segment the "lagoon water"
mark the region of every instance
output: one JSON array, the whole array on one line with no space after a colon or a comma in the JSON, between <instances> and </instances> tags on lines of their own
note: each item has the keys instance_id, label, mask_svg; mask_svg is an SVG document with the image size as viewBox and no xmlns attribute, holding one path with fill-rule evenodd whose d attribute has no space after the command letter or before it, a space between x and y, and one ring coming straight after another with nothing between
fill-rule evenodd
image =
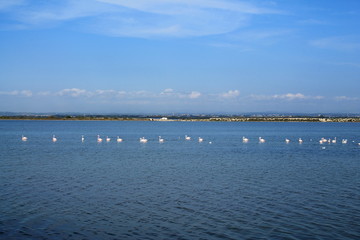
<instances>
[{"instance_id":1,"label":"lagoon water","mask_svg":"<svg viewBox=\"0 0 360 240\"><path fill-rule=\"evenodd\" d=\"M360 239L360 146L354 143L360 142L360 123L302 123L164 122L70 121L0 121L0 239L230 239ZM337 144L319 144L320 137L331 138L337 137ZM108 136L112 138L111 142L96 143L98 133L104 139ZM139 143L139 137L148 137L148 143ZM242 143L242 135L250 138L247 144ZM259 135L267 141L262 144L257 143ZM116 135L124 139L121 143L116 143ZM341 144L341 138L348 138L348 144ZM22 134L28 137L28 142L21 141ZM54 143L51 139L54 133L59 140ZM158 135L165 139L164 143L158 143ZM183 140L186 134L192 137L191 141ZM205 139L201 144L197 140L199 136ZM285 138L289 138L292 142L285 144ZM81 143L81 135L85 135L85 141ZM301 136L303 144L296 142Z\"/></svg>"}]
</instances>

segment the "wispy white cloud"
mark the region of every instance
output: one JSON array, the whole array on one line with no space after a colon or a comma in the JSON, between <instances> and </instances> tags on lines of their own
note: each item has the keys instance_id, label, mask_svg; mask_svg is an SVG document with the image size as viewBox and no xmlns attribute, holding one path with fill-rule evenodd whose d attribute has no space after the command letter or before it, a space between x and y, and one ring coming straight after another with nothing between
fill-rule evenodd
<instances>
[{"instance_id":1,"label":"wispy white cloud","mask_svg":"<svg viewBox=\"0 0 360 240\"><path fill-rule=\"evenodd\" d=\"M94 92L98 95L111 95L118 94L118 91L112 90L97 90Z\"/></svg>"},{"instance_id":2,"label":"wispy white cloud","mask_svg":"<svg viewBox=\"0 0 360 240\"><path fill-rule=\"evenodd\" d=\"M90 93L87 90L75 88L70 88L72 89L64 89L56 93L56 95L61 96L69 96L74 97L85 96L89 96Z\"/></svg>"},{"instance_id":3,"label":"wispy white cloud","mask_svg":"<svg viewBox=\"0 0 360 240\"><path fill-rule=\"evenodd\" d=\"M105 4L100 3L94 0L65 0L63 1L54 2L50 2L43 4L32 4L27 8L23 8L19 10L17 15L17 19L30 27L35 26L47 26L52 23L57 22L61 22L74 20L79 19L86 17L95 17L102 14L116 12L116 9L112 8Z\"/></svg>"},{"instance_id":4,"label":"wispy white cloud","mask_svg":"<svg viewBox=\"0 0 360 240\"><path fill-rule=\"evenodd\" d=\"M238 40L248 42L250 42L262 40L266 40L279 38L289 34L293 33L294 30L288 29L264 29L262 30L241 31L240 33L233 34L229 37L234 40Z\"/></svg>"},{"instance_id":5,"label":"wispy white cloud","mask_svg":"<svg viewBox=\"0 0 360 240\"><path fill-rule=\"evenodd\" d=\"M338 96L334 98L338 101L355 101L360 100L360 98L358 97L354 97L342 96Z\"/></svg>"},{"instance_id":6,"label":"wispy white cloud","mask_svg":"<svg viewBox=\"0 0 360 240\"><path fill-rule=\"evenodd\" d=\"M284 28L282 29L269 29L263 28L265 29L255 29L251 30L245 29L239 29L220 37L218 41L214 41L208 45L215 47L228 48L232 48L238 50L236 51L245 52L252 51L256 50L259 45L264 46L273 45L277 43L288 39L295 31L295 29Z\"/></svg>"},{"instance_id":7,"label":"wispy white cloud","mask_svg":"<svg viewBox=\"0 0 360 240\"><path fill-rule=\"evenodd\" d=\"M202 94L200 92L196 91L192 91L191 93L187 95L188 98L193 99L199 98Z\"/></svg>"},{"instance_id":8,"label":"wispy white cloud","mask_svg":"<svg viewBox=\"0 0 360 240\"><path fill-rule=\"evenodd\" d=\"M144 90L140 90L138 91L134 91L126 92L126 97L134 99L152 99L158 97L158 95L159 94Z\"/></svg>"},{"instance_id":9,"label":"wispy white cloud","mask_svg":"<svg viewBox=\"0 0 360 240\"><path fill-rule=\"evenodd\" d=\"M360 38L355 36L339 36L337 37L332 37L319 39L311 41L310 40L310 45L320 48L336 50L345 51L349 51L360 50Z\"/></svg>"},{"instance_id":10,"label":"wispy white cloud","mask_svg":"<svg viewBox=\"0 0 360 240\"><path fill-rule=\"evenodd\" d=\"M95 99L93 98L110 99L118 98L127 99L154 99L166 97L176 99L195 99L201 97L202 95L199 91L181 92L177 92L171 88L165 89L159 93L152 92L143 90L135 91L112 90L112 89L107 90L101 89L90 91L85 89L73 88L68 88L53 92L49 91L45 91L37 92L36 95L40 97L55 97L53 96L61 97L84 98ZM10 92L0 92L0 95L14 95L12 96L20 95L29 96L33 93L29 91L12 91Z\"/></svg>"},{"instance_id":11,"label":"wispy white cloud","mask_svg":"<svg viewBox=\"0 0 360 240\"><path fill-rule=\"evenodd\" d=\"M322 96L308 96L301 93L286 93L288 94L284 94L266 95L254 95L256 94L250 95L251 100L252 99L257 100L286 100L290 101L295 100L307 100L305 99L320 100L325 98Z\"/></svg>"},{"instance_id":12,"label":"wispy white cloud","mask_svg":"<svg viewBox=\"0 0 360 240\"><path fill-rule=\"evenodd\" d=\"M96 98L100 97L101 98L121 98L127 96L127 97L132 96L138 96L143 95L144 91L134 92L129 92L113 90L106 90L98 89L100 90L91 91L84 89L75 88L71 88L69 89L65 89L52 93L48 91L44 92L40 92L39 95L46 96L68 96L76 98L79 97Z\"/></svg>"},{"instance_id":13,"label":"wispy white cloud","mask_svg":"<svg viewBox=\"0 0 360 240\"><path fill-rule=\"evenodd\" d=\"M240 95L240 91L236 89L218 93L202 93L198 91L179 92L171 88L165 89L159 92L154 92L142 90L136 91L128 91L109 89L105 90L101 89L90 91L85 89L75 88L68 88L53 92L49 91L33 92L29 90L0 91L0 96L27 97L35 96L38 98L50 99L54 97L68 99L80 99L88 101L99 101L113 103L119 102L123 103L130 102L156 102L160 103L179 102L187 102L189 103L198 99L202 101L216 102L220 103L226 100L239 99ZM313 100L315 101L325 99L323 96L313 96L300 93L288 93L284 94L262 95L253 94L249 96L243 96L241 99L245 101L249 100L264 101L306 101ZM337 96L337 97L330 98L337 101L349 101L360 100L358 97Z\"/></svg>"},{"instance_id":14,"label":"wispy white cloud","mask_svg":"<svg viewBox=\"0 0 360 240\"><path fill-rule=\"evenodd\" d=\"M118 5L134 9L145 12L148 12L160 14L177 15L181 15L201 9L214 9L244 13L253 14L276 13L279 11L277 11L265 8L261 8L254 5L249 2L242 1L242 2L237 1L221 0L173 0L169 1L165 0L139 0L135 1L129 0L97 0L100 2L104 2Z\"/></svg>"},{"instance_id":15,"label":"wispy white cloud","mask_svg":"<svg viewBox=\"0 0 360 240\"><path fill-rule=\"evenodd\" d=\"M193 37L228 33L240 27L245 25L249 16L231 12L223 16L223 13L211 13L215 10L207 11L201 11L192 15L188 14L171 16L171 15L154 14L147 12L139 12L132 10L128 10L120 15L113 15L109 17L99 18L97 20L91 27L90 31L93 30L104 35L148 38L171 37Z\"/></svg>"},{"instance_id":16,"label":"wispy white cloud","mask_svg":"<svg viewBox=\"0 0 360 240\"><path fill-rule=\"evenodd\" d=\"M28 90L15 90L13 91L0 91L0 95L18 96L30 97L34 95L33 94L32 91Z\"/></svg>"},{"instance_id":17,"label":"wispy white cloud","mask_svg":"<svg viewBox=\"0 0 360 240\"><path fill-rule=\"evenodd\" d=\"M163 95L167 95L168 96L174 94L174 89L168 88L166 89L165 89L159 94Z\"/></svg>"},{"instance_id":18,"label":"wispy white cloud","mask_svg":"<svg viewBox=\"0 0 360 240\"><path fill-rule=\"evenodd\" d=\"M208 45L213 47L226 48L238 48L239 46L237 44L220 42L211 42L213 43L209 43Z\"/></svg>"},{"instance_id":19,"label":"wispy white cloud","mask_svg":"<svg viewBox=\"0 0 360 240\"><path fill-rule=\"evenodd\" d=\"M15 90L13 91L8 92L4 91L0 91L0 95L18 95L18 92L20 91Z\"/></svg>"},{"instance_id":20,"label":"wispy white cloud","mask_svg":"<svg viewBox=\"0 0 360 240\"><path fill-rule=\"evenodd\" d=\"M109 90L97 90L93 92L88 91L88 96L92 96L104 98L123 98L127 96L129 94L125 91Z\"/></svg>"},{"instance_id":21,"label":"wispy white cloud","mask_svg":"<svg viewBox=\"0 0 360 240\"><path fill-rule=\"evenodd\" d=\"M240 94L241 93L237 90L230 90L227 92L219 94L220 97L223 98L235 98L239 96Z\"/></svg>"},{"instance_id":22,"label":"wispy white cloud","mask_svg":"<svg viewBox=\"0 0 360 240\"><path fill-rule=\"evenodd\" d=\"M185 98L191 99L195 99L201 97L202 95L201 93L197 91L185 92L186 93L182 92L177 92L173 89L169 88L168 89L164 89L159 95L159 97L165 97L176 98L187 99Z\"/></svg>"},{"instance_id":23,"label":"wispy white cloud","mask_svg":"<svg viewBox=\"0 0 360 240\"><path fill-rule=\"evenodd\" d=\"M20 5L22 5L26 2L23 0L1 0L0 3L0 11L2 10L6 10L12 7Z\"/></svg>"},{"instance_id":24,"label":"wispy white cloud","mask_svg":"<svg viewBox=\"0 0 360 240\"><path fill-rule=\"evenodd\" d=\"M328 22L316 19L306 19L298 21L299 24L306 25L324 25L328 24Z\"/></svg>"},{"instance_id":25,"label":"wispy white cloud","mask_svg":"<svg viewBox=\"0 0 360 240\"><path fill-rule=\"evenodd\" d=\"M304 95L300 93L292 94L294 93L288 93L286 94L279 95L277 94L272 96L273 99L286 99L290 100L299 99L304 99L306 98L305 95Z\"/></svg>"},{"instance_id":26,"label":"wispy white cloud","mask_svg":"<svg viewBox=\"0 0 360 240\"><path fill-rule=\"evenodd\" d=\"M163 0L139 0L135 1L127 0L64 0L62 1L51 1L40 4L29 2L28 8L20 8L15 12L14 17L24 26L32 27L53 26L54 23L59 23L87 18L88 19L80 24L89 31L116 36L145 37L143 38L160 37L181 37L202 36L227 33L235 30L248 23L251 16L266 14L279 14L281 11L268 7L261 7L253 2L249 1L215 0L175 0L171 1Z\"/></svg>"},{"instance_id":27,"label":"wispy white cloud","mask_svg":"<svg viewBox=\"0 0 360 240\"><path fill-rule=\"evenodd\" d=\"M32 91L28 90L22 90L24 91L20 91L20 95L26 96L27 97L31 97L33 95Z\"/></svg>"}]
</instances>

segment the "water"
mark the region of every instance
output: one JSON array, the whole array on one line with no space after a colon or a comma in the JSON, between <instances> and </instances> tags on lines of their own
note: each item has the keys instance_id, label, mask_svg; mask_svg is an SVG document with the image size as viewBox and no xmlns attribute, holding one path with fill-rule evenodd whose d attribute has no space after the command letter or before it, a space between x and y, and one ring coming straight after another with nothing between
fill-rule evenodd
<instances>
[{"instance_id":1,"label":"water","mask_svg":"<svg viewBox=\"0 0 360 240\"><path fill-rule=\"evenodd\" d=\"M360 146L354 143L360 142L360 123L254 123L190 122L117 122L95 121L0 121L0 239L213 239L360 239ZM319 145L320 137L331 138L337 137L337 143ZM104 139L108 136L112 138L111 142L96 143L97 133ZM247 144L241 143L242 135L250 138ZM147 143L139 143L139 137L150 139ZM20 141L22 133L29 138L27 142ZM257 143L259 135L267 141L262 144ZM54 133L59 140L55 143L50 140ZM158 142L159 134L166 140L163 144ZM115 142L118 135L125 140L121 143ZM341 144L341 138L348 138L348 144ZM199 135L205 139L201 144L196 140ZM192 137L191 141L184 141L185 134ZM304 140L303 145L296 142L299 137ZM81 135L85 135L85 142L81 143ZM285 145L285 138L289 138L291 142Z\"/></svg>"}]
</instances>

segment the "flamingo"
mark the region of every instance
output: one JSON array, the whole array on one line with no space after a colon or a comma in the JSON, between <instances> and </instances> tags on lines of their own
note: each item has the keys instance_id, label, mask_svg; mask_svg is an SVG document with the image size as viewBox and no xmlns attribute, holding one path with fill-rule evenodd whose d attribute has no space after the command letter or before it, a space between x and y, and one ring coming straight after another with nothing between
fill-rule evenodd
<instances>
[{"instance_id":1,"label":"flamingo","mask_svg":"<svg viewBox=\"0 0 360 240\"><path fill-rule=\"evenodd\" d=\"M259 137L259 141L260 143L264 143L265 141L266 140L261 137Z\"/></svg>"},{"instance_id":2,"label":"flamingo","mask_svg":"<svg viewBox=\"0 0 360 240\"><path fill-rule=\"evenodd\" d=\"M161 143L165 142L164 141L163 137L162 139L160 135L159 137L159 142Z\"/></svg>"},{"instance_id":3,"label":"flamingo","mask_svg":"<svg viewBox=\"0 0 360 240\"><path fill-rule=\"evenodd\" d=\"M58 141L56 140L58 139L54 136L56 135L53 135L52 140L54 142Z\"/></svg>"},{"instance_id":4,"label":"flamingo","mask_svg":"<svg viewBox=\"0 0 360 240\"><path fill-rule=\"evenodd\" d=\"M336 137L332 140L332 143L336 143L337 142Z\"/></svg>"},{"instance_id":5,"label":"flamingo","mask_svg":"<svg viewBox=\"0 0 360 240\"><path fill-rule=\"evenodd\" d=\"M112 139L107 136L106 138L106 142L110 142L111 140Z\"/></svg>"},{"instance_id":6,"label":"flamingo","mask_svg":"<svg viewBox=\"0 0 360 240\"><path fill-rule=\"evenodd\" d=\"M97 135L97 142L100 143L101 143L103 139L99 137L101 136Z\"/></svg>"},{"instance_id":7,"label":"flamingo","mask_svg":"<svg viewBox=\"0 0 360 240\"><path fill-rule=\"evenodd\" d=\"M190 137L186 135L185 136L185 140L191 140L191 137Z\"/></svg>"},{"instance_id":8,"label":"flamingo","mask_svg":"<svg viewBox=\"0 0 360 240\"><path fill-rule=\"evenodd\" d=\"M122 142L123 140L121 138L120 139L118 135L117 138L117 142Z\"/></svg>"},{"instance_id":9,"label":"flamingo","mask_svg":"<svg viewBox=\"0 0 360 240\"><path fill-rule=\"evenodd\" d=\"M287 144L291 141L290 140L286 138L285 141Z\"/></svg>"},{"instance_id":10,"label":"flamingo","mask_svg":"<svg viewBox=\"0 0 360 240\"><path fill-rule=\"evenodd\" d=\"M347 139L342 139L342 144L347 144Z\"/></svg>"},{"instance_id":11,"label":"flamingo","mask_svg":"<svg viewBox=\"0 0 360 240\"><path fill-rule=\"evenodd\" d=\"M244 142L242 143L246 143L250 140L249 139L243 136L242 141Z\"/></svg>"},{"instance_id":12,"label":"flamingo","mask_svg":"<svg viewBox=\"0 0 360 240\"><path fill-rule=\"evenodd\" d=\"M199 142L203 142L203 138L199 137L198 140Z\"/></svg>"},{"instance_id":13,"label":"flamingo","mask_svg":"<svg viewBox=\"0 0 360 240\"><path fill-rule=\"evenodd\" d=\"M84 139L84 134L83 136L82 134L81 141L84 142L85 138Z\"/></svg>"},{"instance_id":14,"label":"flamingo","mask_svg":"<svg viewBox=\"0 0 360 240\"><path fill-rule=\"evenodd\" d=\"M26 138L23 134L21 139L23 140L21 141L27 141L27 136Z\"/></svg>"},{"instance_id":15,"label":"flamingo","mask_svg":"<svg viewBox=\"0 0 360 240\"><path fill-rule=\"evenodd\" d=\"M140 142L142 143L146 143L148 140L146 138L142 137L141 139L140 137Z\"/></svg>"},{"instance_id":16,"label":"flamingo","mask_svg":"<svg viewBox=\"0 0 360 240\"><path fill-rule=\"evenodd\" d=\"M299 140L299 144L302 144L303 142L302 138L299 138L298 142Z\"/></svg>"}]
</instances>

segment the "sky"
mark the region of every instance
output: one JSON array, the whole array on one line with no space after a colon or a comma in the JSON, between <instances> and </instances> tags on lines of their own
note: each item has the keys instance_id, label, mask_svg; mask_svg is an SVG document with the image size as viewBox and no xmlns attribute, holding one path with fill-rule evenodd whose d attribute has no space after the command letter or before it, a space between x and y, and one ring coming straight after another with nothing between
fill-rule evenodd
<instances>
[{"instance_id":1,"label":"sky","mask_svg":"<svg viewBox=\"0 0 360 240\"><path fill-rule=\"evenodd\" d=\"M360 0L146 0L0 0L0 112L59 112L138 114L159 113L223 113L238 114L252 112L322 113L360 113Z\"/></svg>"}]
</instances>

